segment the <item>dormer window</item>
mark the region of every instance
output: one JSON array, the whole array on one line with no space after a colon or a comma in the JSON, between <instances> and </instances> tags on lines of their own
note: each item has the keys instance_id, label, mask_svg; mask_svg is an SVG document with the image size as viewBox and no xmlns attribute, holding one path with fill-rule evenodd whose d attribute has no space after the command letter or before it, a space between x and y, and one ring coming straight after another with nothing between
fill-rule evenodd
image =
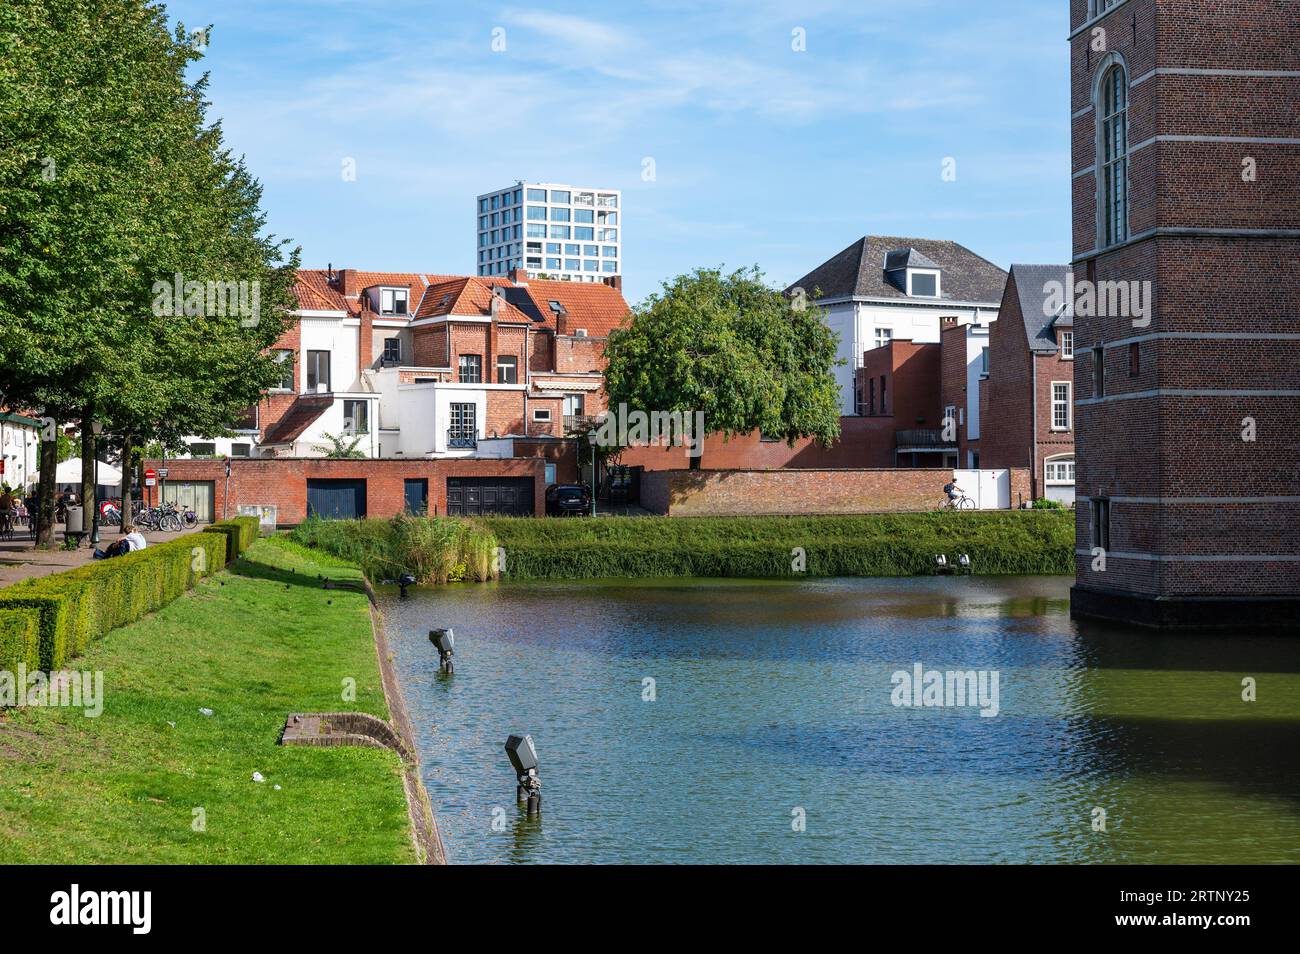
<instances>
[{"instance_id":1,"label":"dormer window","mask_svg":"<svg viewBox=\"0 0 1300 954\"><path fill-rule=\"evenodd\" d=\"M924 271L909 269L907 273L908 285L908 295L914 297L939 297L939 281L940 273L936 271Z\"/></svg>"},{"instance_id":2,"label":"dormer window","mask_svg":"<svg viewBox=\"0 0 1300 954\"><path fill-rule=\"evenodd\" d=\"M385 315L407 315L409 292L407 288L382 288L380 292L380 304L379 313Z\"/></svg>"},{"instance_id":3,"label":"dormer window","mask_svg":"<svg viewBox=\"0 0 1300 954\"><path fill-rule=\"evenodd\" d=\"M884 269L887 281L905 295L910 297L941 298L941 267L935 262L913 248L900 248L888 252L885 258Z\"/></svg>"}]
</instances>

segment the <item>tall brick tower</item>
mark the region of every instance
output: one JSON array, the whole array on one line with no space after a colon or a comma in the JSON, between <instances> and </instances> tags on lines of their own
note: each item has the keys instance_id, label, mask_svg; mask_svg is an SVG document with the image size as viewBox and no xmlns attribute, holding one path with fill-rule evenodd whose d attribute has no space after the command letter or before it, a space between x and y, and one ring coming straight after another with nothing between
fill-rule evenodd
<instances>
[{"instance_id":1,"label":"tall brick tower","mask_svg":"<svg viewBox=\"0 0 1300 954\"><path fill-rule=\"evenodd\" d=\"M1074 275L1098 292L1091 303L1074 299L1077 483L1075 615L1169 628L1300 627L1300 0L1070 0Z\"/></svg>"}]
</instances>

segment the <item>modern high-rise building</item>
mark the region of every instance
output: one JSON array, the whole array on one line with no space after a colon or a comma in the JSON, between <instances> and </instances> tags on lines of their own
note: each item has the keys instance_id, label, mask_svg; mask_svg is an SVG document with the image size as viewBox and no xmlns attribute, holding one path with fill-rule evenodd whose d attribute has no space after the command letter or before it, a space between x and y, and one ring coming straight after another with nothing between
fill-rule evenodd
<instances>
[{"instance_id":1,"label":"modern high-rise building","mask_svg":"<svg viewBox=\"0 0 1300 954\"><path fill-rule=\"evenodd\" d=\"M1074 614L1168 628L1300 626L1300 521L1296 517L1300 468L1300 145L1295 106L1300 100L1300 23L1296 3L1257 0L1074 0L1070 3L1073 149L1073 339L1077 466L1077 579L1072 598Z\"/></svg>"},{"instance_id":2,"label":"modern high-rise building","mask_svg":"<svg viewBox=\"0 0 1300 954\"><path fill-rule=\"evenodd\" d=\"M621 273L621 191L550 183L522 182L478 196L476 206L477 236L477 275L507 277L513 269L521 269L530 277L547 277L561 280L608 283Z\"/></svg>"}]
</instances>

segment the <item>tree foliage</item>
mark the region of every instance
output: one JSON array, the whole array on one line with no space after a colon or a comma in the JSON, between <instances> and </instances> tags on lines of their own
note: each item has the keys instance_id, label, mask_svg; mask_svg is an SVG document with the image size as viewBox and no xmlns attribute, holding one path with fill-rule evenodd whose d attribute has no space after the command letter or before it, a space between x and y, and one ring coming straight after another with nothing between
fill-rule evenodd
<instances>
[{"instance_id":1,"label":"tree foliage","mask_svg":"<svg viewBox=\"0 0 1300 954\"><path fill-rule=\"evenodd\" d=\"M663 288L636 308L630 326L612 332L607 347L606 389L611 409L624 402L630 410L703 412L707 432L731 436L761 430L765 435L791 442L809 436L826 445L839 437L838 389L831 372L836 363L837 336L825 324L819 309L793 301L765 283L757 267L726 273L702 268L664 283Z\"/></svg>"}]
</instances>

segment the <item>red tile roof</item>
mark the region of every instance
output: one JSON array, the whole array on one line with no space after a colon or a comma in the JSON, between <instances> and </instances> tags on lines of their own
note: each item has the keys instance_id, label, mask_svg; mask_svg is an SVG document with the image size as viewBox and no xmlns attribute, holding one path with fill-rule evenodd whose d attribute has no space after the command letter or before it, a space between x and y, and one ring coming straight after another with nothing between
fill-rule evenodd
<instances>
[{"instance_id":1,"label":"red tile roof","mask_svg":"<svg viewBox=\"0 0 1300 954\"><path fill-rule=\"evenodd\" d=\"M349 297L342 293L343 279L339 270L332 284L326 270L299 270L297 289L300 307L305 310L337 310L359 315L361 308L360 292L375 286L410 288L409 308L412 319L464 316L485 317L491 314L492 287L503 286L511 291L499 312L499 320L526 322L568 335L581 328L591 337L603 337L627 321L631 311L617 288L601 283L585 283L534 279L519 285L503 277L457 276L427 273L392 273L348 270L347 281L358 293ZM551 307L552 300L562 305L566 314L560 318Z\"/></svg>"}]
</instances>

